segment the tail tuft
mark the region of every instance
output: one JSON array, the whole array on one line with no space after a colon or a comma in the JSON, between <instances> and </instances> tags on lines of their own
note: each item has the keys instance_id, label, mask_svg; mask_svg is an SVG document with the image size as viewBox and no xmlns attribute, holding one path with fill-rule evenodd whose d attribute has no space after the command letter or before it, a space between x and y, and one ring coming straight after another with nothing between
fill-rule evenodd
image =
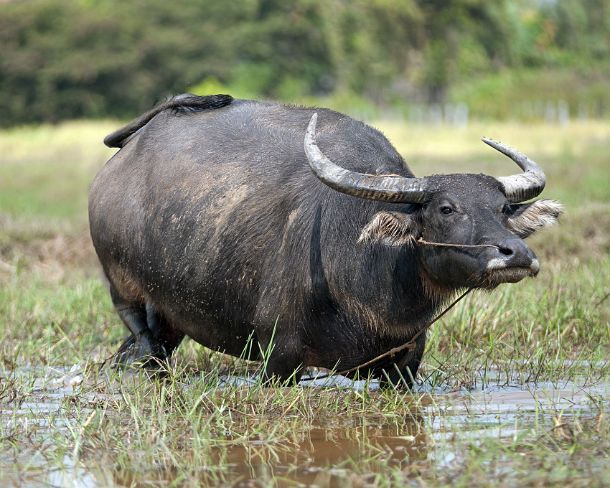
<instances>
[{"instance_id":1,"label":"tail tuft","mask_svg":"<svg viewBox=\"0 0 610 488\"><path fill-rule=\"evenodd\" d=\"M125 126L110 134L104 138L104 144L109 147L122 148L128 138L147 124L156 115L165 110L171 110L173 114L181 115L225 107L232 103L233 97L221 94L217 95L201 96L186 93L172 97L129 123Z\"/></svg>"}]
</instances>

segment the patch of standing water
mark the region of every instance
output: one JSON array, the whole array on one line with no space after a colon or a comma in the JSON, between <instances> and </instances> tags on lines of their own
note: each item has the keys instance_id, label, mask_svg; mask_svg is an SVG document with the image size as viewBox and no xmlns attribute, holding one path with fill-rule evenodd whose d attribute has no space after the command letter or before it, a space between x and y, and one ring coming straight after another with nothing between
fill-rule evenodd
<instances>
[{"instance_id":1,"label":"patch of standing water","mask_svg":"<svg viewBox=\"0 0 610 488\"><path fill-rule=\"evenodd\" d=\"M417 411L410 420L399 422L360 419L356 424L318 425L314 423L301 440L288 446L267 446L254 439L221 450L223 466L228 467L235 479L270 479L281 476L306 484L324 484L333 479L345 477L350 463L358 463L365 454L364 446L386 456L386 466L401 466L406 462L426 461L449 467L460 458L460 444L446 442L458 435L460 440L475 444L486 438L511 438L529 429L542 419L549 424L553 415L591 417L609 408L610 384L607 380L593 384L564 381L527 383L509 386L491 386L469 390L446 391L423 384L416 389ZM95 403L113 396L107 389L101 394L87 383L87 374L77 365L70 368L24 368L14 371L0 371L0 382L21 383L22 397L5 400L0 405L1 434L5 436L15 431L43 438L59 431L73 432L81 427L66 413L65 402L74 394L92 406L80 411L80 418L87 418L89 412L95 412ZM25 462L18 460L27 473L20 472L17 479L29 480L28 485L75 486L96 486L103 483L74 456L65 455L58 471L56 462L45 472L45 457L36 452ZM304 377L299 387L310 389L335 389L339 396L344 390L373 391L380 389L377 381L356 381L340 376L318 378ZM247 387L257 382L251 378L235 376L223 376L220 387ZM11 473L11 465L16 460L5 452L0 457L0 472Z\"/></svg>"}]
</instances>

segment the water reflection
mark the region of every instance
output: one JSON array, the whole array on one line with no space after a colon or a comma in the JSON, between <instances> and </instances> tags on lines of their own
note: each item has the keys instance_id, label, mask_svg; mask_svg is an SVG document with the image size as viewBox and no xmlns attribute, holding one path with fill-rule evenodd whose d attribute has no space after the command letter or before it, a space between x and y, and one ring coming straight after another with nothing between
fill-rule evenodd
<instances>
[{"instance_id":1,"label":"water reflection","mask_svg":"<svg viewBox=\"0 0 610 488\"><path fill-rule=\"evenodd\" d=\"M275 446L260 446L250 443L224 450L222 462L229 467L234 479L267 481L285 478L309 485L316 484L321 477L328 481L348 479L356 466L360 466L358 470L373 474L381 468L393 467L400 468L406 463L427 458L427 438L422 425L407 423L403 425L368 425L364 422L358 428L330 427L325 428L315 427L310 430L297 442L291 445Z\"/></svg>"},{"instance_id":2,"label":"water reflection","mask_svg":"<svg viewBox=\"0 0 610 488\"><path fill-rule=\"evenodd\" d=\"M226 439L226 444L212 449L213 464L204 466L191 476L204 484L229 484L233 486L266 486L272 483L276 485L362 486L374 482L375 473L393 468L403 471L413 465L433 464L438 467L451 464L460 457L460 444L450 443L440 450L439 444L458 435L462 441L476 442L486 437L510 437L559 412L564 416L580 414L593 416L601 398L607 410L610 393L610 382L606 381L592 385L575 382L551 382L448 392L435 390L424 385L406 418L352 418L329 424L327 419L308 420L301 430L282 437L281 444L259 439ZM20 388L27 393L22 397L0 396L1 437L5 439L16 438L39 439L36 449L25 447L0 454L0 480L5 484L36 486L91 486L155 484L162 485L175 480L179 473L151 467L145 479L139 474L112 471L112 466L95 464L100 459L89 459L85 467L76 452L63 454L63 461L45 458L45 449L57 433L74 436L81 426L76 420L66 415L65 402L78 393L80 407L78 419L87 418L101 399L121 401L121 396L106 385L102 393L86 381L87 374L77 368L32 368L0 373L2 388L21 382ZM357 391L378 389L377 383L353 382L345 378L337 377L323 380L311 379L302 383L303 388L353 389ZM247 386L249 379L226 376L221 384Z\"/></svg>"}]
</instances>

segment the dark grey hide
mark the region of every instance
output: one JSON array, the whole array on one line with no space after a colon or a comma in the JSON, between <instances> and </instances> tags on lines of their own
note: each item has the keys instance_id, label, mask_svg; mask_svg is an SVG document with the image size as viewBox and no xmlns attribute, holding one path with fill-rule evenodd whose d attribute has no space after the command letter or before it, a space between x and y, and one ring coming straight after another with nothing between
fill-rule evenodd
<instances>
[{"instance_id":1,"label":"dark grey hide","mask_svg":"<svg viewBox=\"0 0 610 488\"><path fill-rule=\"evenodd\" d=\"M98 173L90 190L89 211L92 240L110 285L114 305L131 333L117 354L118 363L169 356L185 335L210 348L240 357L250 337L255 341L249 356L257 359L260 349L271 351L265 374L285 379L311 365L345 371L411 339L459 289L467 287L491 287L538 273L538 261L521 238L554 221L560 212L558 204L544 200L525 205L508 202L502 184L490 176L466 174L429 177L425 203L388 203L349 196L326 185L311 171L304 150L304 136L313 112L319 113L315 139L321 151L338 166L363 173L413 176L402 158L382 134L363 123L331 110L292 107L271 103L184 95L165 103L107 138L109 145L122 147ZM402 377L408 385L418 370L426 338L422 333L415 349L360 372L396 382ZM420 237L431 241L470 244L495 244L498 248L427 248L413 242Z\"/></svg>"}]
</instances>

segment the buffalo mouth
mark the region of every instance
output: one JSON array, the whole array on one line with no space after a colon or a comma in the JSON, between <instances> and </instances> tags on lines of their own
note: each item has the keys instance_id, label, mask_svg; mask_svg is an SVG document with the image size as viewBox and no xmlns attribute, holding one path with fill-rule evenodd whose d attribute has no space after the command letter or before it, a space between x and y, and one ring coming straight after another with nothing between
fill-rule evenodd
<instances>
[{"instance_id":1,"label":"buffalo mouth","mask_svg":"<svg viewBox=\"0 0 610 488\"><path fill-rule=\"evenodd\" d=\"M537 259L534 259L529 265L525 266L526 265L509 266L499 260L493 260L489 262L484 276L485 286L491 288L503 283L516 283L527 277L534 277L538 274L539 268L539 263Z\"/></svg>"}]
</instances>

